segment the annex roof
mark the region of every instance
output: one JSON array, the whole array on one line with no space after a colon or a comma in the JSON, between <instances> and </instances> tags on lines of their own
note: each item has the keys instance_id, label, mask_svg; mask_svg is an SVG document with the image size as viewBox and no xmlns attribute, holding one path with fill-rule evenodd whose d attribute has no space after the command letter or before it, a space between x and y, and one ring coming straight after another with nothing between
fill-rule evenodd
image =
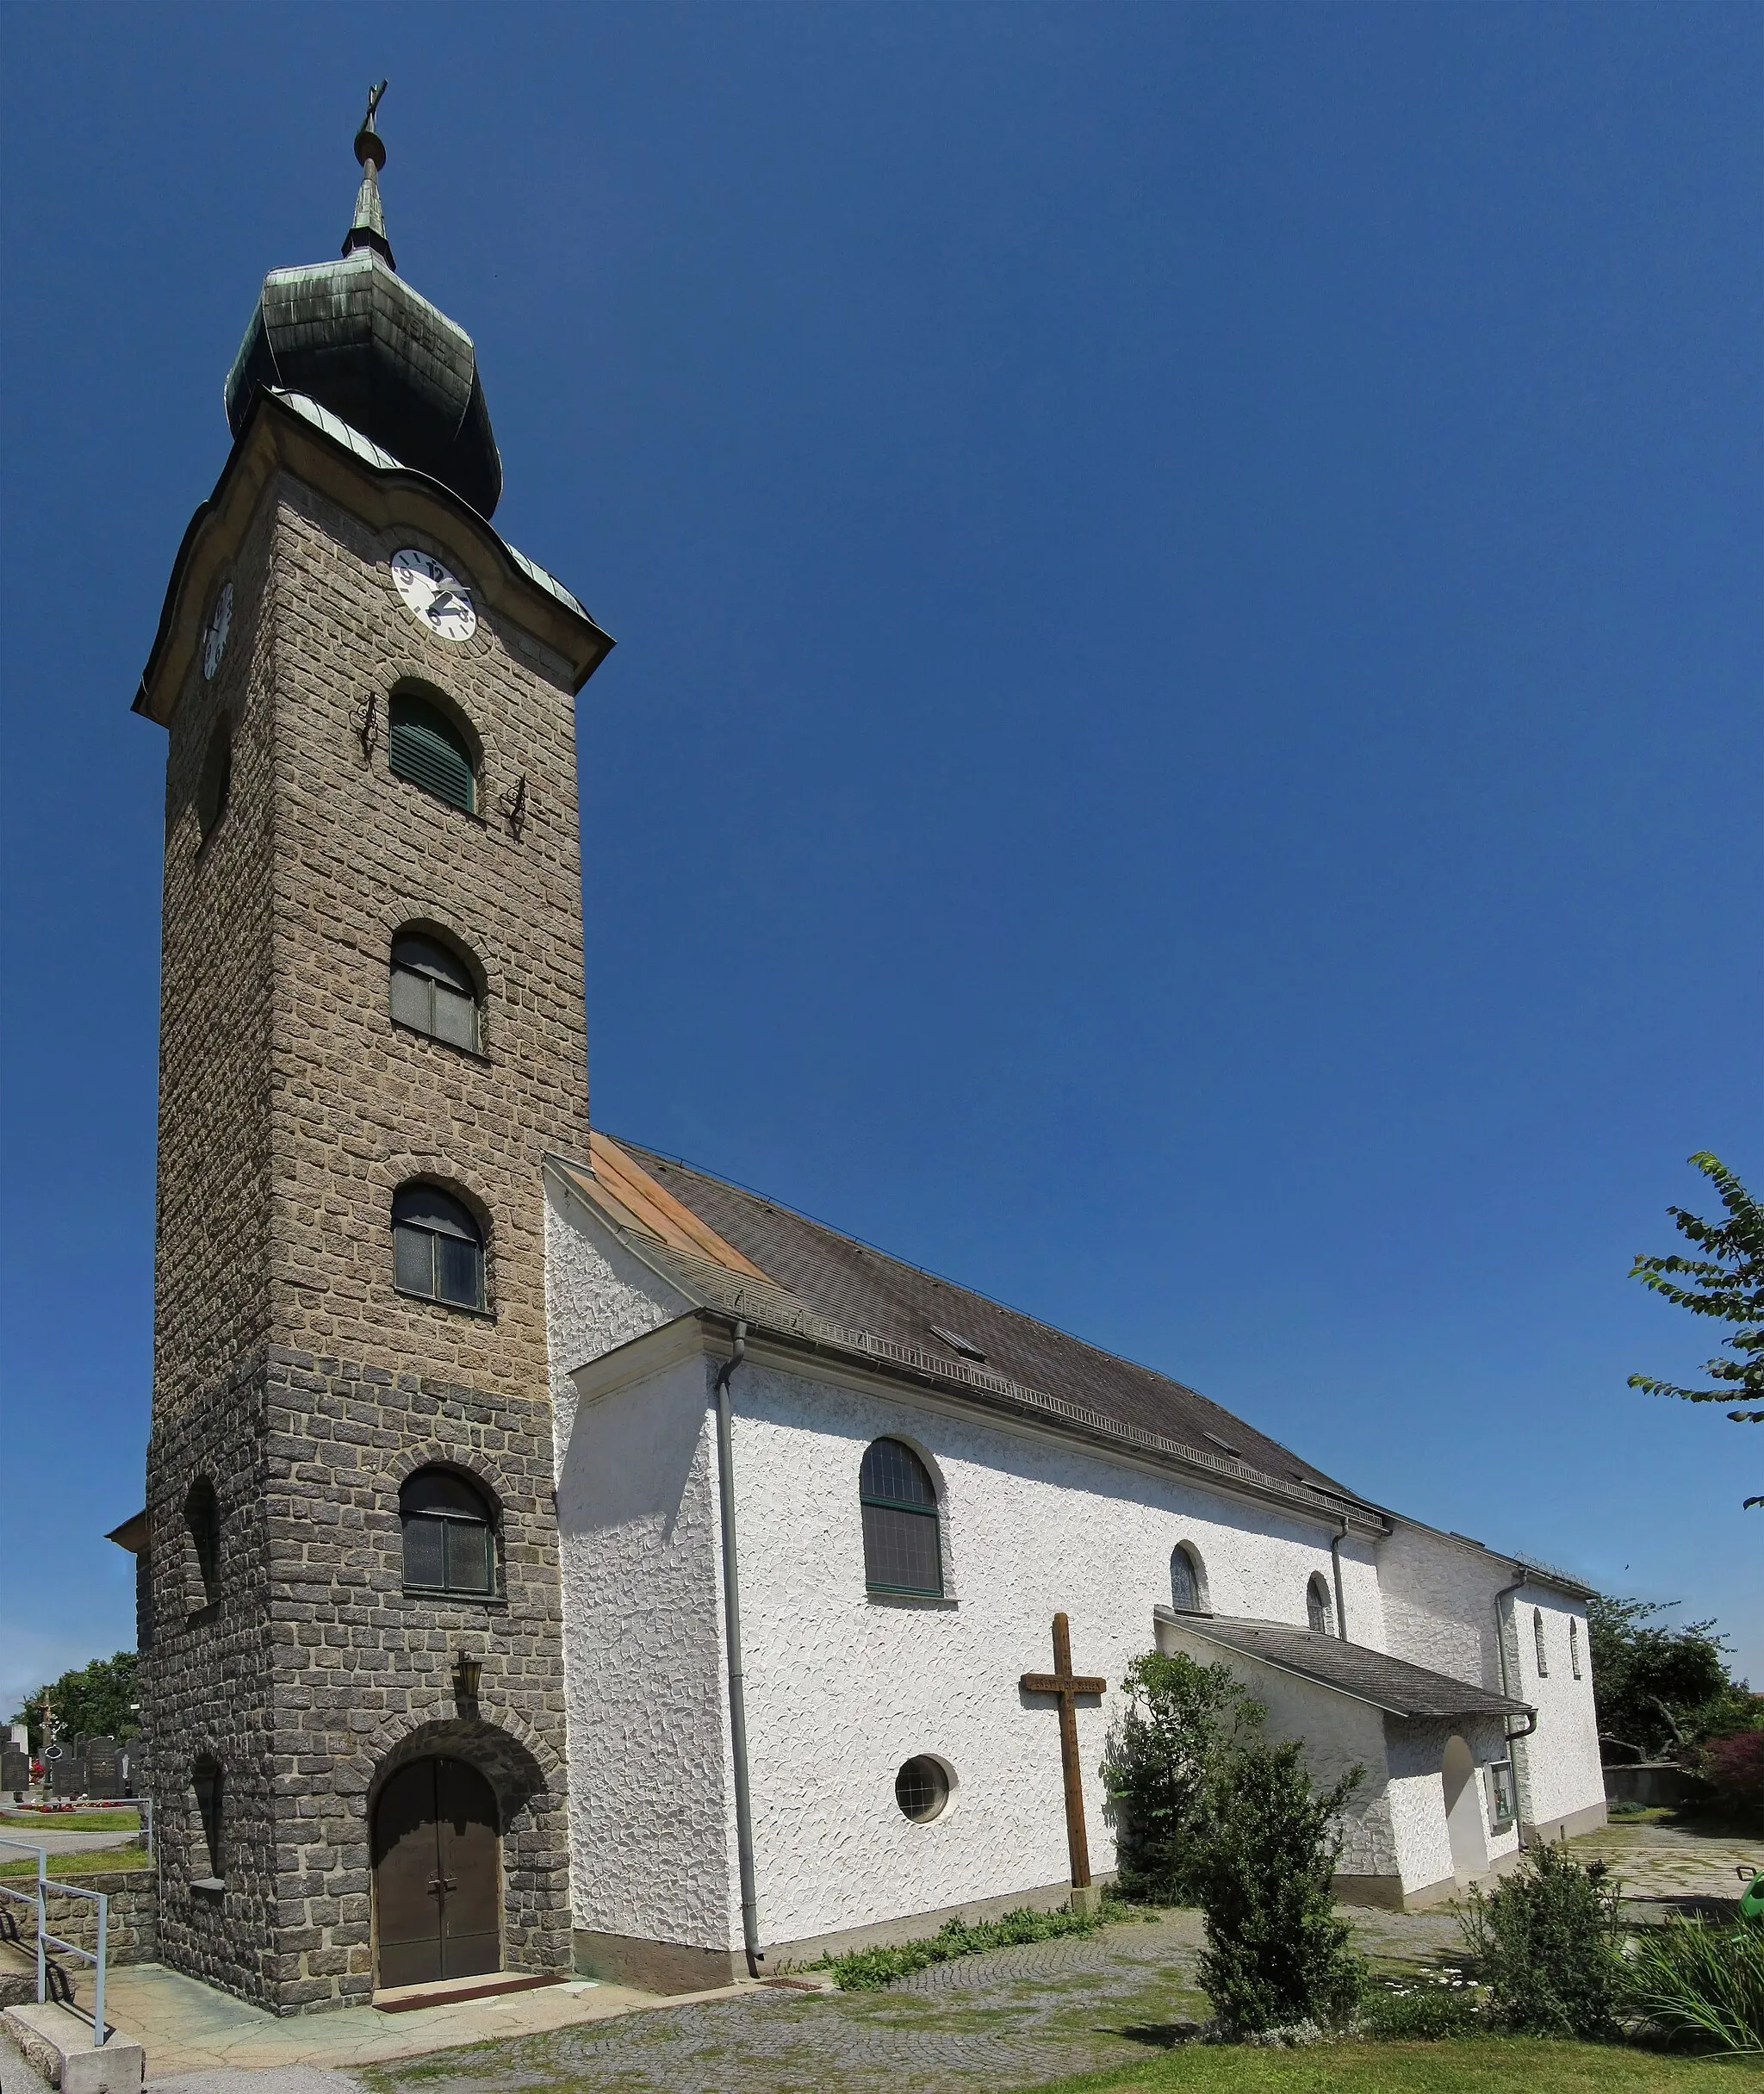
<instances>
[{"instance_id":1,"label":"annex roof","mask_svg":"<svg viewBox=\"0 0 1764 2094\"><path fill-rule=\"evenodd\" d=\"M1363 1529L1383 1531L1384 1516L1322 1471L1192 1389L864 1244L780 1204L657 1153L595 1133L588 1169L553 1158L551 1166L691 1296L800 1339L843 1350L987 1401L997 1400L1205 1472L1214 1482L1252 1488L1329 1519L1348 1513Z\"/></svg>"},{"instance_id":2,"label":"annex roof","mask_svg":"<svg viewBox=\"0 0 1764 2094\"><path fill-rule=\"evenodd\" d=\"M1530 1705L1342 1639L1332 1633L1260 1620L1201 1615L1160 1606L1154 1610L1156 1618L1225 1651L1253 1659L1402 1718L1440 1718L1474 1714L1531 1715Z\"/></svg>"}]
</instances>

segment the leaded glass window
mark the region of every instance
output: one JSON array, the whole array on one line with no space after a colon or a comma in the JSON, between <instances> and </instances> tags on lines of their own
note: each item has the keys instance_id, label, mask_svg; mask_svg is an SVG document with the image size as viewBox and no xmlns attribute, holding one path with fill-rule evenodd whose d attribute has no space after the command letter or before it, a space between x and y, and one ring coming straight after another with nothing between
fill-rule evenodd
<instances>
[{"instance_id":1,"label":"leaded glass window","mask_svg":"<svg viewBox=\"0 0 1764 2094\"><path fill-rule=\"evenodd\" d=\"M870 1590L941 1597L943 1590L940 1530L935 1493L924 1463L904 1442L883 1438L870 1445L860 1469L860 1498L866 1585Z\"/></svg>"},{"instance_id":2,"label":"leaded glass window","mask_svg":"<svg viewBox=\"0 0 1764 2094\"><path fill-rule=\"evenodd\" d=\"M1172 1552L1171 1562L1171 1604L1177 1612L1199 1612L1206 1611L1199 1561L1194 1550L1187 1544L1181 1544Z\"/></svg>"},{"instance_id":3,"label":"leaded glass window","mask_svg":"<svg viewBox=\"0 0 1764 2094\"><path fill-rule=\"evenodd\" d=\"M403 1530L404 1584L407 1588L481 1598L493 1593L494 1578L494 1538L491 1514L484 1498L473 1484L454 1471L437 1468L419 1470L406 1482L399 1498Z\"/></svg>"},{"instance_id":4,"label":"leaded glass window","mask_svg":"<svg viewBox=\"0 0 1764 2094\"><path fill-rule=\"evenodd\" d=\"M1540 1609L1534 1609L1533 1619L1534 1643L1537 1673L1540 1679L1549 1676L1549 1666L1545 1643L1544 1618Z\"/></svg>"},{"instance_id":5,"label":"leaded glass window","mask_svg":"<svg viewBox=\"0 0 1764 2094\"><path fill-rule=\"evenodd\" d=\"M1332 1610L1328 1588L1320 1575L1314 1575L1309 1581L1307 1591L1307 1608L1308 1626L1314 1631L1326 1633L1331 1631Z\"/></svg>"},{"instance_id":6,"label":"leaded glass window","mask_svg":"<svg viewBox=\"0 0 1764 2094\"><path fill-rule=\"evenodd\" d=\"M464 961L443 943L426 935L406 932L394 938L391 951L390 1009L394 1022L454 1046L475 1053L479 1046L479 1010L475 981Z\"/></svg>"},{"instance_id":7,"label":"leaded glass window","mask_svg":"<svg viewBox=\"0 0 1764 2094\"><path fill-rule=\"evenodd\" d=\"M389 762L392 772L468 812L475 811L475 768L463 735L439 707L412 692L394 692L389 704Z\"/></svg>"},{"instance_id":8,"label":"leaded glass window","mask_svg":"<svg viewBox=\"0 0 1764 2094\"><path fill-rule=\"evenodd\" d=\"M392 1204L395 1283L401 1291L472 1309L483 1308L483 1252L481 1232L464 1204L434 1186L419 1184L401 1188Z\"/></svg>"},{"instance_id":9,"label":"leaded glass window","mask_svg":"<svg viewBox=\"0 0 1764 2094\"><path fill-rule=\"evenodd\" d=\"M1569 1617L1569 1649L1572 1675L1577 1680L1582 1677L1578 1619Z\"/></svg>"}]
</instances>

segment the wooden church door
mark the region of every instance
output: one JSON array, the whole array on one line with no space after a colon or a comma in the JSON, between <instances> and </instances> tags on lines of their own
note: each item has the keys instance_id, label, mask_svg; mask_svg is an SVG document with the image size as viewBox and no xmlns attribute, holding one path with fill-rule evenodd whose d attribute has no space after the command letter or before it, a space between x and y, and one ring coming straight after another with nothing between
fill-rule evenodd
<instances>
[{"instance_id":1,"label":"wooden church door","mask_svg":"<svg viewBox=\"0 0 1764 2094\"><path fill-rule=\"evenodd\" d=\"M379 1987L387 1988L496 1972L500 1968L500 1876L497 1811L492 1790L479 1772L459 1760L433 1757L408 1763L387 1780L374 1812L373 1843Z\"/></svg>"}]
</instances>

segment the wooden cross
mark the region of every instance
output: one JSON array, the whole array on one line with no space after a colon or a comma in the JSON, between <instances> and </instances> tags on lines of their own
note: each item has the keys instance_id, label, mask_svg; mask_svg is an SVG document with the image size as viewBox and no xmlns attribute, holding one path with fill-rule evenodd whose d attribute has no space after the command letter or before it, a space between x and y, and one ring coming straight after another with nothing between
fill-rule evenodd
<instances>
[{"instance_id":1,"label":"wooden cross","mask_svg":"<svg viewBox=\"0 0 1764 2094\"><path fill-rule=\"evenodd\" d=\"M1078 1696L1099 1696L1106 1693L1107 1681L1102 1677L1077 1675L1072 1672L1068 1616L1062 1612L1053 1616L1053 1632L1055 1670L1051 1674L1025 1672L1019 1682L1022 1692L1059 1697L1062 1769L1071 1882L1076 1889L1090 1885L1076 1712Z\"/></svg>"}]
</instances>

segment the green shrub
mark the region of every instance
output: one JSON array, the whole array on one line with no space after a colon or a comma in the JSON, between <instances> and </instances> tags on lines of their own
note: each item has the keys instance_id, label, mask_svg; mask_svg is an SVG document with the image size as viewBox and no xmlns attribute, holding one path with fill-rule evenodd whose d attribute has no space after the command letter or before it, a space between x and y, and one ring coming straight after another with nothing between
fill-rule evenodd
<instances>
[{"instance_id":1,"label":"green shrub","mask_svg":"<svg viewBox=\"0 0 1764 2094\"><path fill-rule=\"evenodd\" d=\"M1494 2016L1505 2028L1519 2034L1597 2040L1615 2038L1626 1989L1618 1885L1598 1862L1585 1869L1570 1858L1565 1842L1530 1849L1515 1871L1488 1894L1473 1886L1463 1927L1481 1978L1490 1988Z\"/></svg>"},{"instance_id":2,"label":"green shrub","mask_svg":"<svg viewBox=\"0 0 1764 2094\"><path fill-rule=\"evenodd\" d=\"M1630 1970L1631 2004L1668 2037L1696 2041L1732 2053L1764 2053L1764 1924L1745 1920L1723 1924L1693 1919L1674 1919L1637 1936Z\"/></svg>"},{"instance_id":3,"label":"green shrub","mask_svg":"<svg viewBox=\"0 0 1764 2094\"><path fill-rule=\"evenodd\" d=\"M1225 1664L1202 1665L1183 1654L1167 1656L1155 1651L1133 1660L1123 1681L1128 1707L1109 1741L1101 1771L1117 1813L1117 1883L1127 1898L1163 1904L1192 1904L1197 1896L1196 1862L1204 1838L1208 1789L1227 1743L1234 1735L1259 1723L1263 1712Z\"/></svg>"},{"instance_id":4,"label":"green shrub","mask_svg":"<svg viewBox=\"0 0 1764 2094\"><path fill-rule=\"evenodd\" d=\"M1327 2028L1351 2018L1365 1990L1368 1967L1350 1947L1351 1928L1334 1916L1331 1884L1341 1842L1334 1821L1362 1776L1358 1768L1320 1795L1314 1789L1295 1741L1273 1746L1254 1737L1232 1748L1208 1786L1204 1829L1194 1864L1204 1918L1206 1946L1199 1960L1199 1978L1222 2025L1233 2035L1248 2035L1304 2022Z\"/></svg>"},{"instance_id":5,"label":"green shrub","mask_svg":"<svg viewBox=\"0 0 1764 2094\"><path fill-rule=\"evenodd\" d=\"M1005 1914L997 1921L968 1923L958 1917L945 1923L936 1935L889 1946L826 1957L810 1967L827 1969L842 1991L875 1990L930 1966L969 1954L1067 1936L1089 1936L1104 1923L1104 1916L1024 1908Z\"/></svg>"},{"instance_id":6,"label":"green shrub","mask_svg":"<svg viewBox=\"0 0 1764 2094\"><path fill-rule=\"evenodd\" d=\"M1432 1979L1419 1977L1408 1981L1379 1984L1368 1993L1362 2013L1366 2034L1382 2040L1433 2040L1477 2034L1488 2027L1486 1998L1461 1979Z\"/></svg>"}]
</instances>

